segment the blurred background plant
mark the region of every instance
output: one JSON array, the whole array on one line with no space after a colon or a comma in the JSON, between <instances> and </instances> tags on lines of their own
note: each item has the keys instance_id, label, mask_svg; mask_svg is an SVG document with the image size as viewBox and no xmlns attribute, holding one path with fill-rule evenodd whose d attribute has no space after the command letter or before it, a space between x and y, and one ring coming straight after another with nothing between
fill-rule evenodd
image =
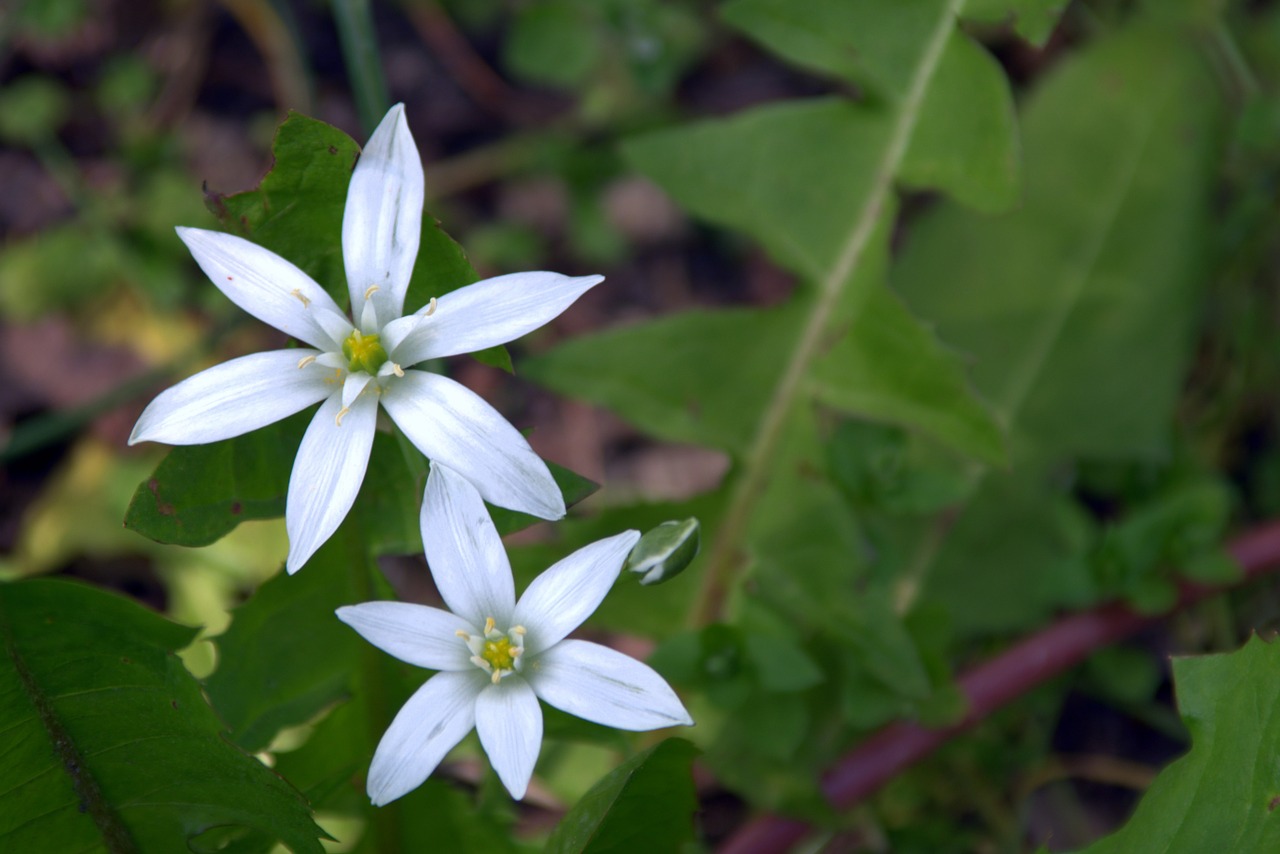
<instances>
[{"instance_id":1,"label":"blurred background plant","mask_svg":"<svg viewBox=\"0 0 1280 854\"><path fill-rule=\"evenodd\" d=\"M116 589L214 637L227 629L232 609L278 572L285 542L280 520L246 522L206 549L157 544L120 526L131 497L164 456L164 448L123 446L149 394L198 367L260 348L273 332L246 320L207 283L173 233L174 225L215 227L206 201L255 186L270 166L272 132L289 109L317 117L362 140L390 101L403 101L426 165L428 206L482 275L537 268L609 277L553 326L517 343L514 378L469 361L454 366L459 379L514 414L541 454L604 485L561 529L522 533L514 560L526 579L574 545L619 530L697 514L711 544L762 406L750 392L707 396L679 376L688 341L714 341L694 314L660 329L671 363L647 361L646 321L688 310L746 307L770 313L807 298L808 279L772 216L812 235L838 213L822 187L788 196L785 169L769 175L768 139L760 137L760 211L741 208L718 181L712 136L660 137L691 122L823 95L874 104L894 90L822 56L817 39L754 14L771 4L688 0L7 0L0 11L0 455L0 573L5 580L56 573ZM766 565L743 601L685 629L699 574L609 600L594 622L652 661L692 696L705 772L699 775L700 839L709 847L732 835L752 809L779 809L841 832L834 843L897 851L1003 851L1078 848L1119 825L1163 764L1186 749L1188 735L1172 706L1167 654L1234 650L1254 631L1270 639L1280 619L1280 585L1268 580L1190 608L1029 694L850 814L835 818L817 790L821 768L862 735L895 718L951 723L963 708L951 674L1065 611L1116 599L1153 613L1175 603L1178 577L1224 583L1236 570L1220 548L1228 531L1280 516L1280 3L1237 0L972 2L963 28L998 60L1024 124L1026 169L1060 173L1088 162L1090 103L1066 91L1035 115L1035 98L1096 51L1121 55L1111 70L1167 60L1123 40L1144 28L1174 28L1205 72L1152 71L1152 92L1195 78L1194 107L1145 119L1193 139L1171 156L1157 145L1136 153L1140 190L1177 181L1187 192L1122 198L1111 215L1122 222L1116 243L1151 255L1115 261L1117 284L1124 305L1086 304L1034 383L1065 390L1059 400L1022 386L1032 424L983 445L987 422L1010 432L1020 405L984 384L983 335L953 303L979 290L994 253L1022 280L1069 275L1043 265L1029 236L995 231L942 197L927 175L900 196L900 215L882 235L890 282L941 339L937 356L978 387L966 432L896 410L860 418L831 391L820 428L823 504L786 505L794 485L778 487L780 523L751 544ZM533 841L611 766L620 746L606 733L550 717L537 797L517 809L486 792L481 811ZM769 335L790 322L763 312L744 349L722 357L724 388L769 387L778 371ZM1128 422L1101 410L1125 400L1069 391L1097 380L1069 370L1092 354L1135 380L1119 390L1156 389ZM824 511L858 561L787 589L769 560L827 560ZM385 557L381 568L401 595L421 595L421 558ZM354 834L350 792L319 798L334 836ZM218 652L204 639L182 652L197 677L214 673ZM857 154L814 149L819 167L834 171ZM307 736L291 727L269 741L282 756ZM1161 275L1184 283L1172 296L1142 294ZM752 188L747 156L728 146L724 156ZM622 331L572 349L558 343L604 329ZM1118 331L1104 348L1088 335L1111 322ZM834 637L858 646L845 660L831 654ZM843 592L834 606L819 607L824 583ZM969 401L967 379L942 391ZM1035 361L1011 343L1008 362Z\"/></svg>"}]
</instances>

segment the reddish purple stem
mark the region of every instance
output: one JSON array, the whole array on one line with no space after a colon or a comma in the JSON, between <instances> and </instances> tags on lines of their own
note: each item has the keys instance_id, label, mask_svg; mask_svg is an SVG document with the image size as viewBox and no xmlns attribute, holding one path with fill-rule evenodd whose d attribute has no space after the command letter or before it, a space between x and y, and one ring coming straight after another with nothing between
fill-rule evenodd
<instances>
[{"instance_id":1,"label":"reddish purple stem","mask_svg":"<svg viewBox=\"0 0 1280 854\"><path fill-rule=\"evenodd\" d=\"M860 802L908 767L924 758L945 742L982 721L995 710L1084 660L1092 653L1166 617L1171 612L1228 588L1183 584L1177 604L1166 613L1142 615L1122 605L1110 604L1063 618L959 677L957 684L967 701L968 712L961 722L948 728L929 729L913 723L898 722L884 727L839 760L823 775L822 788L831 805L845 811ZM805 836L811 828L803 822L772 815L762 815L745 824L719 848L720 854L774 854L785 851ZM1280 567L1280 520L1246 532L1228 544L1227 549L1244 570L1237 585Z\"/></svg>"}]
</instances>

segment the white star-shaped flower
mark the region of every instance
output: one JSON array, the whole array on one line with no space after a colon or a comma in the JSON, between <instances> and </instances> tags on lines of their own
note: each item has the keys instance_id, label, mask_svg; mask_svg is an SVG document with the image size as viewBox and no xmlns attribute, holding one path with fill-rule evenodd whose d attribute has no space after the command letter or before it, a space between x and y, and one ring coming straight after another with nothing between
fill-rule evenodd
<instances>
[{"instance_id":1,"label":"white star-shaped flower","mask_svg":"<svg viewBox=\"0 0 1280 854\"><path fill-rule=\"evenodd\" d=\"M323 401L306 431L293 466L287 496L288 572L296 572L332 534L353 505L367 467L380 403L418 450L460 472L493 504L553 520L565 515L564 500L548 469L517 430L475 393L443 376L409 368L421 362L480 350L516 339L554 319L603 276L570 277L550 272L519 273L482 280L434 299L415 314L401 316L419 244L424 193L422 165L400 104L384 117L360 157L350 181L343 219L342 245L354 324L320 285L287 260L242 238L214 231L180 227L176 230L211 281L242 309L310 346L265 352L234 359L197 374L160 394L141 415L128 442L153 441L177 445L209 443L250 432Z\"/></svg>"},{"instance_id":2,"label":"white star-shaped flower","mask_svg":"<svg viewBox=\"0 0 1280 854\"><path fill-rule=\"evenodd\" d=\"M410 603L373 602L339 608L336 614L370 642L405 662L438 671L403 706L378 744L368 776L367 790L375 806L389 803L422 784L445 756L474 726L496 772L514 799L522 799L532 774L542 739L542 715L538 700L590 721L633 732L693 723L688 713L668 684L652 668L606 646L565 637L594 612L614 582L640 533L631 530L582 548L539 575L517 601L508 557L481 497L463 476L432 462L421 521L425 552L440 594L452 612Z\"/></svg>"}]
</instances>

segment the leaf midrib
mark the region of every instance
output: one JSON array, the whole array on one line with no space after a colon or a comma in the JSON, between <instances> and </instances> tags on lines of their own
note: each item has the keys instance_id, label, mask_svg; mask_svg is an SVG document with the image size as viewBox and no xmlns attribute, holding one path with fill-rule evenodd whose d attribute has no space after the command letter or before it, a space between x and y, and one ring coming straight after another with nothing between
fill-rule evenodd
<instances>
[{"instance_id":1,"label":"leaf midrib","mask_svg":"<svg viewBox=\"0 0 1280 854\"><path fill-rule=\"evenodd\" d=\"M47 737L55 760L68 779L83 809L94 823L108 852L112 854L134 854L137 848L131 834L107 801L96 779L87 767L71 736L54 710L50 701L29 669L17 647L10 624L4 609L0 607L0 628L3 632L5 651ZM73 767L79 773L72 773Z\"/></svg>"},{"instance_id":2,"label":"leaf midrib","mask_svg":"<svg viewBox=\"0 0 1280 854\"><path fill-rule=\"evenodd\" d=\"M948 0L926 44L892 128L866 200L829 272L819 282L817 298L766 408L709 555L703 585L691 611L691 625L704 626L721 619L726 596L734 576L742 571L743 557L740 548L752 511L763 492L788 413L795 407L803 381L813 361L839 299L871 239L888 199L922 109L924 98L965 0Z\"/></svg>"}]
</instances>

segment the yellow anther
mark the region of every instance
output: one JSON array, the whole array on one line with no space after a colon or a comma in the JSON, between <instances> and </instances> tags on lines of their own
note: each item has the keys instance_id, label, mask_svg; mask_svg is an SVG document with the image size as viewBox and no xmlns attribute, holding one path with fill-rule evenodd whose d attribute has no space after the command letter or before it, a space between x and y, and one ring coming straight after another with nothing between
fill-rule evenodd
<instances>
[{"instance_id":1,"label":"yellow anther","mask_svg":"<svg viewBox=\"0 0 1280 854\"><path fill-rule=\"evenodd\" d=\"M493 685L498 685L502 677L502 673L498 670L494 670L491 675L491 681Z\"/></svg>"},{"instance_id":2,"label":"yellow anther","mask_svg":"<svg viewBox=\"0 0 1280 854\"><path fill-rule=\"evenodd\" d=\"M518 635L523 637L527 632L526 628L518 625L510 628L509 633Z\"/></svg>"},{"instance_id":3,"label":"yellow anther","mask_svg":"<svg viewBox=\"0 0 1280 854\"><path fill-rule=\"evenodd\" d=\"M495 619L491 617L487 617L485 623L484 634L488 635L490 633L494 630L496 623Z\"/></svg>"},{"instance_id":4,"label":"yellow anther","mask_svg":"<svg viewBox=\"0 0 1280 854\"><path fill-rule=\"evenodd\" d=\"M469 641L471 637L470 634L463 630L460 629L455 631L455 635L465 641Z\"/></svg>"},{"instance_id":5,"label":"yellow anther","mask_svg":"<svg viewBox=\"0 0 1280 854\"><path fill-rule=\"evenodd\" d=\"M428 317L434 314L437 308L438 303L436 297L432 297L429 302L428 308L424 314L424 316Z\"/></svg>"},{"instance_id":6,"label":"yellow anther","mask_svg":"<svg viewBox=\"0 0 1280 854\"><path fill-rule=\"evenodd\" d=\"M317 356L315 354L306 356L299 361L297 365L298 369L302 369L311 364L317 360Z\"/></svg>"},{"instance_id":7,"label":"yellow anther","mask_svg":"<svg viewBox=\"0 0 1280 854\"><path fill-rule=\"evenodd\" d=\"M340 427L343 419L346 414L350 411L348 407L343 407L337 414L335 420L336 426Z\"/></svg>"},{"instance_id":8,"label":"yellow anther","mask_svg":"<svg viewBox=\"0 0 1280 854\"><path fill-rule=\"evenodd\" d=\"M398 377L404 377L404 372L400 365L395 363L391 363L392 372Z\"/></svg>"},{"instance_id":9,"label":"yellow anther","mask_svg":"<svg viewBox=\"0 0 1280 854\"><path fill-rule=\"evenodd\" d=\"M364 293L364 299L368 300L372 294L381 289L376 285L370 285Z\"/></svg>"},{"instance_id":10,"label":"yellow anther","mask_svg":"<svg viewBox=\"0 0 1280 854\"><path fill-rule=\"evenodd\" d=\"M513 659L518 658L522 655L524 651L523 647L516 646L512 646L509 650L509 654Z\"/></svg>"},{"instance_id":11,"label":"yellow anther","mask_svg":"<svg viewBox=\"0 0 1280 854\"><path fill-rule=\"evenodd\" d=\"M300 288L295 288L290 292L292 296L294 296L301 301L305 308L310 306L310 299L303 294Z\"/></svg>"}]
</instances>

